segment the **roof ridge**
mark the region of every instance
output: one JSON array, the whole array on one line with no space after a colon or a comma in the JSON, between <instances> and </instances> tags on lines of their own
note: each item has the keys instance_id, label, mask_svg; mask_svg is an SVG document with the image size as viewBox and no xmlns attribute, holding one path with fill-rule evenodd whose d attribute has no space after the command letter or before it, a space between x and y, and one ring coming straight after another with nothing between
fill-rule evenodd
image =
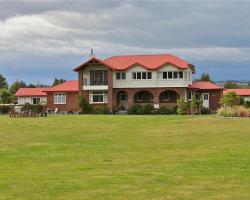
<instances>
[{"instance_id":1,"label":"roof ridge","mask_svg":"<svg viewBox=\"0 0 250 200\"><path fill-rule=\"evenodd\" d=\"M173 54L167 53L164 54L164 53L161 54L132 54L120 55L116 55L109 57L105 59L103 60L105 60L116 57L123 57L128 56L132 57L141 56L165 56L163 55L167 56L165 55L171 56L169 55L174 56Z\"/></svg>"}]
</instances>

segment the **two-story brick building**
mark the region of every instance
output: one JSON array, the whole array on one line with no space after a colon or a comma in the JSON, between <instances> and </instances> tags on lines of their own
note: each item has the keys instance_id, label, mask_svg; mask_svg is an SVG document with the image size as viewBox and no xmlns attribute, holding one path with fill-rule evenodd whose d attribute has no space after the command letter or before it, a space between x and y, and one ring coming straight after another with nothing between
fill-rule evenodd
<instances>
[{"instance_id":1,"label":"two-story brick building","mask_svg":"<svg viewBox=\"0 0 250 200\"><path fill-rule=\"evenodd\" d=\"M162 106L173 107L177 102L177 98L184 97L188 102L194 93L197 98L203 97L203 106L210 109L211 111L215 111L219 106L219 100L224 89L210 82L192 82L192 76L195 72L195 66L176 56L169 54L159 54L157 55L137 55L115 56L103 60L95 57L94 56L74 69L78 74L78 94L83 96L93 105L108 105L110 111L117 110L127 110L134 104L153 104L156 109Z\"/></svg>"}]
</instances>

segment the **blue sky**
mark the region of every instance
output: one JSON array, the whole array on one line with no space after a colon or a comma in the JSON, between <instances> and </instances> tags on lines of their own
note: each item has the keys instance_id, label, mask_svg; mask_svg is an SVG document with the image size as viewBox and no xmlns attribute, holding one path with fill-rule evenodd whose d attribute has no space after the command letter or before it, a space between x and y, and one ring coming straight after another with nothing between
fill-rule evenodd
<instances>
[{"instance_id":1,"label":"blue sky","mask_svg":"<svg viewBox=\"0 0 250 200\"><path fill-rule=\"evenodd\" d=\"M244 80L250 80L250 20L249 16L250 2L242 1L205 1L201 2L195 1L170 2L162 1L71 1L28 1L21 0L17 1L0 1L0 72L6 76L10 83L17 79L21 79L28 83L37 83L50 84L55 77L62 78L69 80L78 78L72 69L87 59L91 48L93 48L97 57L104 58L114 55L129 54L171 53L185 59L196 66L196 78L203 72L208 72L215 81L231 79Z\"/></svg>"}]
</instances>

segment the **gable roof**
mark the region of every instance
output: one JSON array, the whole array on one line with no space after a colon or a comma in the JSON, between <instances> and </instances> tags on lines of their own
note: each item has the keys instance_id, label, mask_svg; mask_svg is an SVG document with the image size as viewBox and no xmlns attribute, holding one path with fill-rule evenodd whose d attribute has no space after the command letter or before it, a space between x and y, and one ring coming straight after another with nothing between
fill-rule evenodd
<instances>
[{"instance_id":1,"label":"gable roof","mask_svg":"<svg viewBox=\"0 0 250 200\"><path fill-rule=\"evenodd\" d=\"M223 95L227 94L229 92L234 92L239 96L250 96L250 89L226 89L223 91Z\"/></svg>"},{"instance_id":2,"label":"gable roof","mask_svg":"<svg viewBox=\"0 0 250 200\"><path fill-rule=\"evenodd\" d=\"M21 88L16 92L15 96L18 97L24 97L39 96L47 96L45 95L47 94L42 91L46 88Z\"/></svg>"},{"instance_id":3,"label":"gable roof","mask_svg":"<svg viewBox=\"0 0 250 200\"><path fill-rule=\"evenodd\" d=\"M170 64L180 69L184 69L191 68L194 73L195 69L193 65L178 57L174 55L170 54L156 54L154 55L129 55L113 56L104 60L103 60L96 58L92 58L87 61L76 68L75 67L74 71L77 71L82 68L87 64L94 60L102 64L111 69L116 70L126 70L135 65L140 65L145 68L149 70L153 70L158 69L167 64Z\"/></svg>"},{"instance_id":4,"label":"gable roof","mask_svg":"<svg viewBox=\"0 0 250 200\"><path fill-rule=\"evenodd\" d=\"M42 91L47 92L74 92L78 91L78 81L76 80L69 80L71 81L67 81L63 83L57 85L49 88L46 88Z\"/></svg>"},{"instance_id":5,"label":"gable roof","mask_svg":"<svg viewBox=\"0 0 250 200\"><path fill-rule=\"evenodd\" d=\"M197 89L208 90L222 90L223 88L209 81L196 81L192 82L192 85L189 85L189 88Z\"/></svg>"}]
</instances>

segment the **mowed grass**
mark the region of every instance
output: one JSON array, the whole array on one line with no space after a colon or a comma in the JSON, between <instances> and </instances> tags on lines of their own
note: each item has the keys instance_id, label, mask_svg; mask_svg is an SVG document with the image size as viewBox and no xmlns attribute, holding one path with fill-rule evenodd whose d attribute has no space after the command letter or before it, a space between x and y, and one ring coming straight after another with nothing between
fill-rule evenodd
<instances>
[{"instance_id":1,"label":"mowed grass","mask_svg":"<svg viewBox=\"0 0 250 200\"><path fill-rule=\"evenodd\" d=\"M48 199L65 199L98 200L113 199L118 200L122 199L143 200L149 199L160 200L176 199L195 200L223 200L227 199L234 200L250 200L250 119L225 119L212 116L201 116L196 117L184 116L180 117L174 116L104 116L100 115L80 116L65 116L61 115L45 118L15 119L0 115L0 199L27 199L31 200Z\"/></svg>"}]
</instances>

